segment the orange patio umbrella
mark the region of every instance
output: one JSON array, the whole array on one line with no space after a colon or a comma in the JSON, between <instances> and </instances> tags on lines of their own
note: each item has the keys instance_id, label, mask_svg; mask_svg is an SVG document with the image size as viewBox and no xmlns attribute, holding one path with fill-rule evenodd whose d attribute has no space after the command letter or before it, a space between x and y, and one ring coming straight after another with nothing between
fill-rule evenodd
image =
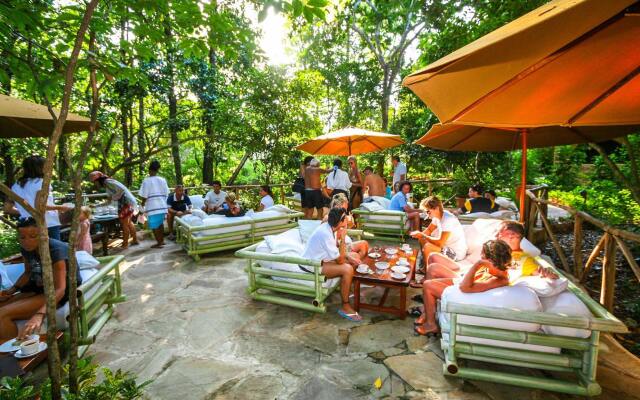
<instances>
[{"instance_id":1,"label":"orange patio umbrella","mask_svg":"<svg viewBox=\"0 0 640 400\"><path fill-rule=\"evenodd\" d=\"M403 83L427 103L442 122L455 124L437 126L418 142L435 148L480 151L523 149L522 185L526 182L526 148L602 141L638 131L640 127L640 1L561 0L549 3L405 78ZM521 210L524 203L524 190L520 197Z\"/></svg>"},{"instance_id":2,"label":"orange patio umbrella","mask_svg":"<svg viewBox=\"0 0 640 400\"><path fill-rule=\"evenodd\" d=\"M345 128L314 138L300 145L296 148L311 154L324 155L328 155L347 156L380 151L389 148L403 144L404 142L399 135L395 135L356 128Z\"/></svg>"},{"instance_id":3,"label":"orange patio umbrella","mask_svg":"<svg viewBox=\"0 0 640 400\"><path fill-rule=\"evenodd\" d=\"M54 122L46 106L13 97L0 94L0 138L9 138L44 137L50 136L54 127ZM73 113L69 113L63 129L63 133L71 133L89 130L90 123L90 119ZM58 113L58 109L53 111Z\"/></svg>"}]
</instances>

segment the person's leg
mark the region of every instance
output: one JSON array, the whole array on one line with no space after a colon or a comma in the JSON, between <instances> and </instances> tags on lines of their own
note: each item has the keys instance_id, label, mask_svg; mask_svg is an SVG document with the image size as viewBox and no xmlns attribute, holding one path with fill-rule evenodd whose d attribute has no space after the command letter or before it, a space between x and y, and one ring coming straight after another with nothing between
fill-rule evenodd
<instances>
[{"instance_id":1,"label":"person's leg","mask_svg":"<svg viewBox=\"0 0 640 400\"><path fill-rule=\"evenodd\" d=\"M418 333L422 335L439 332L439 328L435 320L437 301L442 295L442 293L446 287L453 285L453 279L436 279L432 280L424 281L423 288L424 311L420 318L416 319L416 323L422 325L415 328Z\"/></svg>"},{"instance_id":2,"label":"person's leg","mask_svg":"<svg viewBox=\"0 0 640 400\"><path fill-rule=\"evenodd\" d=\"M363 240L359 240L361 241L356 241L351 243L351 251L357 253L357 254L360 258L361 259L365 259L364 258L368 253L369 246L367 241Z\"/></svg>"},{"instance_id":3,"label":"person's leg","mask_svg":"<svg viewBox=\"0 0 640 400\"><path fill-rule=\"evenodd\" d=\"M132 245L138 245L139 243L137 236L135 224L132 222L131 217L131 216L128 217L129 229L129 233L132 239Z\"/></svg>"},{"instance_id":4,"label":"person's leg","mask_svg":"<svg viewBox=\"0 0 640 400\"><path fill-rule=\"evenodd\" d=\"M412 229L413 231L421 229L420 228L420 213L418 212L412 212L408 214L408 215L411 222Z\"/></svg>"},{"instance_id":5,"label":"person's leg","mask_svg":"<svg viewBox=\"0 0 640 400\"><path fill-rule=\"evenodd\" d=\"M355 310L351 306L349 302L349 297L354 270L350 264L339 264L332 262L324 263L322 267L322 274L328 278L341 277L341 293L342 305L341 309L347 314L354 314Z\"/></svg>"},{"instance_id":6,"label":"person's leg","mask_svg":"<svg viewBox=\"0 0 640 400\"><path fill-rule=\"evenodd\" d=\"M131 225L129 217L124 217L126 218L121 218L119 219L123 235L122 246L124 249L128 248L129 243L130 225Z\"/></svg>"},{"instance_id":7,"label":"person's leg","mask_svg":"<svg viewBox=\"0 0 640 400\"><path fill-rule=\"evenodd\" d=\"M445 256L439 252L433 252L428 254L427 261L427 265L434 264L438 264L442 265L446 267L452 271L459 271L460 267L456 262Z\"/></svg>"},{"instance_id":8,"label":"person's leg","mask_svg":"<svg viewBox=\"0 0 640 400\"><path fill-rule=\"evenodd\" d=\"M425 280L445 278L452 278L450 279L456 278L459 276L457 272L450 269L446 266L441 264L436 263L432 263L427 266L425 277Z\"/></svg>"},{"instance_id":9,"label":"person's leg","mask_svg":"<svg viewBox=\"0 0 640 400\"><path fill-rule=\"evenodd\" d=\"M329 209L327 208L316 208L316 219L322 221L324 216L325 212L328 213Z\"/></svg>"},{"instance_id":10,"label":"person's leg","mask_svg":"<svg viewBox=\"0 0 640 400\"><path fill-rule=\"evenodd\" d=\"M426 241L422 248L422 253L425 258L427 262L427 266L429 263L428 256L435 253L440 253L442 249L438 246L434 244Z\"/></svg>"},{"instance_id":11,"label":"person's leg","mask_svg":"<svg viewBox=\"0 0 640 400\"><path fill-rule=\"evenodd\" d=\"M34 295L33 293L17 294L12 299L0 304L0 338L4 341L14 338L18 335L18 330L14 321L30 319L35 313L45 303L45 298L43 294Z\"/></svg>"},{"instance_id":12,"label":"person's leg","mask_svg":"<svg viewBox=\"0 0 640 400\"><path fill-rule=\"evenodd\" d=\"M170 209L168 210L167 219L167 223L169 231L169 234L172 235L173 233L174 218L175 212L172 212L174 211Z\"/></svg>"}]
</instances>

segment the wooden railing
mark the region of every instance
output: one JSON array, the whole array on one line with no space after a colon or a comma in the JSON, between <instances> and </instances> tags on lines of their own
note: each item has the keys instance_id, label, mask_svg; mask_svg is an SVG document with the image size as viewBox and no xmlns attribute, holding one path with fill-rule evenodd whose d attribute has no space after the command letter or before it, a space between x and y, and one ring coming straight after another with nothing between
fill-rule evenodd
<instances>
[{"instance_id":1,"label":"wooden railing","mask_svg":"<svg viewBox=\"0 0 640 400\"><path fill-rule=\"evenodd\" d=\"M538 215L546 232L552 243L564 270L571 273L579 282L584 283L598 257L603 253L600 300L601 304L610 311L613 311L616 274L616 267L615 263L617 250L621 252L638 280L640 282L640 268L634 256L625 241L629 241L640 244L640 235L614 227L586 213L561 204L554 203L536 196L532 191L526 190L532 209L535 208L535 212L530 212L529 216L535 216L527 220L530 228L536 225ZM573 268L570 267L568 258L553 231L552 226L543 210L549 205L565 209L573 218L573 225L574 240L572 249L573 261ZM583 228L585 222L602 231L602 235L590 254L585 263L583 263L582 249L584 236Z\"/></svg>"}]
</instances>

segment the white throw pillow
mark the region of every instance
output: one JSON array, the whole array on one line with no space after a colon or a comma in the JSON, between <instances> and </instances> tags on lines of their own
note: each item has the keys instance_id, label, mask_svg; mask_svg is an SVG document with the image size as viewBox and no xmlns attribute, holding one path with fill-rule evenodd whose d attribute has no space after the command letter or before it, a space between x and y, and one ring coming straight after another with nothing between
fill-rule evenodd
<instances>
[{"instance_id":1,"label":"white throw pillow","mask_svg":"<svg viewBox=\"0 0 640 400\"><path fill-rule=\"evenodd\" d=\"M369 202L365 203L363 203L359 206L363 209L370 212L374 212L384 210L385 208L379 204L375 202Z\"/></svg>"},{"instance_id":2,"label":"white throw pillow","mask_svg":"<svg viewBox=\"0 0 640 400\"><path fill-rule=\"evenodd\" d=\"M251 215L248 214L246 215L255 220L265 219L270 218L276 217L280 217L284 214L283 213L273 210L266 210L264 211L251 213Z\"/></svg>"},{"instance_id":3,"label":"white throw pillow","mask_svg":"<svg viewBox=\"0 0 640 400\"><path fill-rule=\"evenodd\" d=\"M192 211L192 215L193 215L201 219L204 219L208 217L208 215L203 211L199 208L196 209L195 206L194 209Z\"/></svg>"},{"instance_id":4,"label":"white throw pillow","mask_svg":"<svg viewBox=\"0 0 640 400\"><path fill-rule=\"evenodd\" d=\"M186 215L182 217L180 217L183 222L190 226L202 226L203 224L203 220L199 217L195 215Z\"/></svg>"},{"instance_id":5,"label":"white throw pillow","mask_svg":"<svg viewBox=\"0 0 640 400\"><path fill-rule=\"evenodd\" d=\"M4 264L0 261L0 276L2 280L2 282L0 286L0 290L4 290L9 288L13 286L13 281L9 276L5 268Z\"/></svg>"},{"instance_id":6,"label":"white throw pillow","mask_svg":"<svg viewBox=\"0 0 640 400\"><path fill-rule=\"evenodd\" d=\"M521 241L520 246L524 253L528 254L532 257L537 257L541 255L541 250L533 244L528 240L528 239L524 238Z\"/></svg>"},{"instance_id":7,"label":"white throw pillow","mask_svg":"<svg viewBox=\"0 0 640 400\"><path fill-rule=\"evenodd\" d=\"M545 312L561 314L568 316L578 316L591 317L592 315L587 307L576 295L569 291L565 291L555 296L540 299ZM545 333L556 335L583 338L588 338L591 334L590 330L544 325L543 324L542 329Z\"/></svg>"},{"instance_id":8,"label":"white throw pillow","mask_svg":"<svg viewBox=\"0 0 640 400\"><path fill-rule=\"evenodd\" d=\"M322 222L318 220L302 220L302 219L298 221L299 230L302 242L306 244L307 241L314 231Z\"/></svg>"},{"instance_id":9,"label":"white throw pillow","mask_svg":"<svg viewBox=\"0 0 640 400\"><path fill-rule=\"evenodd\" d=\"M522 286L527 287L532 290L541 298L555 296L566 290L568 286L568 281L566 278L562 277L555 279L544 278L540 276L521 276L512 283L513 286Z\"/></svg>"},{"instance_id":10,"label":"white throw pillow","mask_svg":"<svg viewBox=\"0 0 640 400\"><path fill-rule=\"evenodd\" d=\"M304 245L301 240L299 229L291 229L276 235L270 235L265 237L265 242L269 247L272 254L282 254L292 252L299 256L304 252Z\"/></svg>"},{"instance_id":11,"label":"white throw pillow","mask_svg":"<svg viewBox=\"0 0 640 400\"><path fill-rule=\"evenodd\" d=\"M542 306L539 299L534 292L527 288L522 286L510 286L502 287L479 293L462 293L458 285L447 287L443 292L442 297L442 309L445 310L447 302L511 309L516 309L525 313L535 311L535 312L542 311ZM537 332L540 328L540 324L521 322L463 315L458 315L458 322L464 324L528 332ZM449 318L446 314L444 318Z\"/></svg>"},{"instance_id":12,"label":"white throw pillow","mask_svg":"<svg viewBox=\"0 0 640 400\"><path fill-rule=\"evenodd\" d=\"M80 270L96 268L100 263L99 261L86 251L76 251L76 258L78 267Z\"/></svg>"},{"instance_id":13,"label":"white throw pillow","mask_svg":"<svg viewBox=\"0 0 640 400\"><path fill-rule=\"evenodd\" d=\"M202 195L195 195L191 196L188 197L191 201L193 210L201 210L204 205L204 199Z\"/></svg>"},{"instance_id":14,"label":"white throw pillow","mask_svg":"<svg viewBox=\"0 0 640 400\"><path fill-rule=\"evenodd\" d=\"M497 197L495 201L495 203L499 205L501 207L511 211L517 212L518 208L515 203L511 200L507 198L503 197Z\"/></svg>"},{"instance_id":15,"label":"white throw pillow","mask_svg":"<svg viewBox=\"0 0 640 400\"><path fill-rule=\"evenodd\" d=\"M277 204L265 209L264 211L273 211L277 212L281 214L287 214L295 212L284 205L280 204Z\"/></svg>"},{"instance_id":16,"label":"white throw pillow","mask_svg":"<svg viewBox=\"0 0 640 400\"><path fill-rule=\"evenodd\" d=\"M275 261L271 261L259 260L257 261L262 267L276 270L292 272L296 272L298 273L303 272L298 266L297 264L286 263ZM271 250L269 246L266 241L262 241L257 247L255 251L259 253L271 254ZM280 255L285 256L302 256L299 252L289 250L289 251L281 253Z\"/></svg>"}]
</instances>

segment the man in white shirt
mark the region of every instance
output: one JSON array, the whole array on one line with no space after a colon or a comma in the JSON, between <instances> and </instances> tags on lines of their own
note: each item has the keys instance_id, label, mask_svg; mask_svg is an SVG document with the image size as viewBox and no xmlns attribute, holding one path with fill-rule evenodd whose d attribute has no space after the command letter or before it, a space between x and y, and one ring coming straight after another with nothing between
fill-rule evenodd
<instances>
[{"instance_id":1,"label":"man in white shirt","mask_svg":"<svg viewBox=\"0 0 640 400\"><path fill-rule=\"evenodd\" d=\"M352 185L352 183L347 172L341 169L342 165L342 160L336 158L333 163L333 170L328 173L326 180L327 189L329 189L331 197L337 194L342 193L346 195L349 199L349 190Z\"/></svg>"},{"instance_id":2,"label":"man in white shirt","mask_svg":"<svg viewBox=\"0 0 640 400\"><path fill-rule=\"evenodd\" d=\"M169 189L165 179L157 175L160 168L160 164L156 159L150 163L149 170L149 176L144 179L140 188L139 194L142 198L142 204L145 208L145 212L147 216L147 220L148 228L152 230L157 243L151 246L153 248L161 248L164 244L164 222L167 212L167 207L166 200L169 193Z\"/></svg>"},{"instance_id":3,"label":"man in white shirt","mask_svg":"<svg viewBox=\"0 0 640 400\"><path fill-rule=\"evenodd\" d=\"M397 191L396 184L402 182L406 180L407 172L407 168L405 164L400 161L400 156L394 155L396 156L392 156L392 164L394 168L392 178L392 189L395 193Z\"/></svg>"},{"instance_id":4,"label":"man in white shirt","mask_svg":"<svg viewBox=\"0 0 640 400\"><path fill-rule=\"evenodd\" d=\"M221 181L215 180L210 185L211 189L205 196L203 209L207 214L211 214L221 210L226 198L227 194L221 190Z\"/></svg>"},{"instance_id":5,"label":"man in white shirt","mask_svg":"<svg viewBox=\"0 0 640 400\"><path fill-rule=\"evenodd\" d=\"M357 263L358 260L349 260L347 253L345 239L347 231L346 209L340 208L333 208L329 212L327 221L316 228L308 240L302 257L308 259L316 260L322 263L322 274L328 278L340 277L342 305L338 312L342 317L355 322L359 322L363 319L351 306L349 302L349 297L352 280L354 273L354 267L349 262ZM299 266L302 271L313 273L307 267Z\"/></svg>"}]
</instances>

